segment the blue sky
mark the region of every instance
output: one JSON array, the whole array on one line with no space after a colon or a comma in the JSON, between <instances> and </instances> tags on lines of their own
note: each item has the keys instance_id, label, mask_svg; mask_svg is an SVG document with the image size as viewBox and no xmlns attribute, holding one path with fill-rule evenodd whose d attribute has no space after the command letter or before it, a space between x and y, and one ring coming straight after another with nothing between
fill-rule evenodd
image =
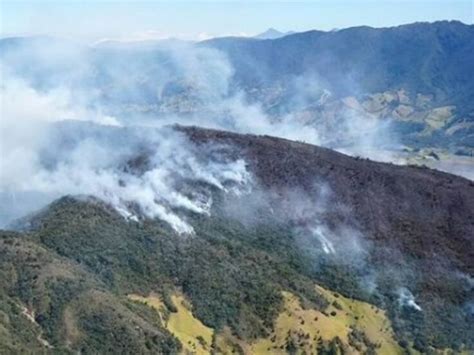
<instances>
[{"instance_id":1,"label":"blue sky","mask_svg":"<svg viewBox=\"0 0 474 355\"><path fill-rule=\"evenodd\" d=\"M145 39L171 37L198 39L219 35L253 35L271 27L284 31L303 31L313 29L327 30L362 25L378 27L390 26L419 21L449 20L454 19L471 24L473 20L473 0L401 0L395 1L357 0L271 1L252 1L248 0L234 1L120 1L101 0L23 1L1 0L0 29L2 36L13 35L47 34L96 40L104 38L129 39Z\"/></svg>"}]
</instances>

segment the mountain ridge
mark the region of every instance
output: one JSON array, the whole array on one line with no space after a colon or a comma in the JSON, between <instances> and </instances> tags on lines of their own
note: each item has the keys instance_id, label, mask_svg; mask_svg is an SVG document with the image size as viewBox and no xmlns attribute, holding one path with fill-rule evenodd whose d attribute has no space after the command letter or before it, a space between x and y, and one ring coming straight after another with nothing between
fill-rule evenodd
<instances>
[{"instance_id":1,"label":"mountain ridge","mask_svg":"<svg viewBox=\"0 0 474 355\"><path fill-rule=\"evenodd\" d=\"M26 306L39 324L31 328L52 346L65 351L111 349L128 344L130 350L148 352L175 352L180 346L158 318L173 312L174 292L181 292L192 305L192 315L206 326L220 331L229 327L237 338L252 342L270 334L285 302L285 291L295 295L306 307L322 312L338 312L337 304L328 308L328 297L313 288L316 283L349 299L362 300L385 310L400 346L422 350L430 347L468 349L472 314L463 308L472 295L472 290L466 289L468 275L472 273L472 245L474 186L470 181L456 176L419 167L403 167L354 158L323 148L267 136L246 135L191 127L177 127L196 147L201 159L205 159L208 145L228 146L229 159L243 158L257 181L250 194L235 196L214 192L212 210L209 216L185 214L195 231L193 236L180 235L159 220L127 220L111 207L93 199L63 197L32 218L28 233L1 232L0 246L7 257L0 268L4 276L1 296ZM138 294L146 297L156 292L167 306L161 316L145 305L130 304L129 294ZM45 273L55 259L78 265L82 271ZM123 325L107 337L104 332L118 320ZM57 332L67 319L70 331L66 337ZM255 220L234 212L242 205ZM94 305L82 317L80 312L88 304ZM38 292L47 292L49 301L38 296ZM22 309L15 311L3 310L11 317ZM320 346L331 346L327 337ZM455 334L450 326L454 322L458 325ZM342 349L350 345L334 342ZM17 327L12 323L6 323L5 327ZM122 339L114 343L110 336ZM24 257L15 259L20 250Z\"/></svg>"}]
</instances>

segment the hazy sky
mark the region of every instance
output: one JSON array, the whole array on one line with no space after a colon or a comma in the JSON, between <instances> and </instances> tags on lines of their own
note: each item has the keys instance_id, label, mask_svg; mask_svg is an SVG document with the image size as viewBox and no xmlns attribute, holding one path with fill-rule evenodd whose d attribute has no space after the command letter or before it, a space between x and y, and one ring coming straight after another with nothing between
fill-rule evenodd
<instances>
[{"instance_id":1,"label":"hazy sky","mask_svg":"<svg viewBox=\"0 0 474 355\"><path fill-rule=\"evenodd\" d=\"M473 0L404 0L392 1L370 0L348 0L344 1L332 0L296 1L254 1L249 0L233 1L143 1L77 0L45 1L37 0L21 1L0 0L1 11L0 18L1 36L13 35L48 34L69 37L78 37L95 40L105 38L137 39L160 38L169 36L196 39L202 39L209 36L234 34L253 35L271 27L284 31L292 30L299 31L314 29L328 30L359 25L368 25L376 27L390 26L418 21L450 20L454 19L473 24Z\"/></svg>"}]
</instances>

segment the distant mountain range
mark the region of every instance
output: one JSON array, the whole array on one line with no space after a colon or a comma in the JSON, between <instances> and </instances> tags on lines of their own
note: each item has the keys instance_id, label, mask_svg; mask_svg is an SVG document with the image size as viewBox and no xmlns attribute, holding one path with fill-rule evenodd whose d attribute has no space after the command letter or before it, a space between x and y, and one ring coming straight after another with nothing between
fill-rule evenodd
<instances>
[{"instance_id":1,"label":"distant mountain range","mask_svg":"<svg viewBox=\"0 0 474 355\"><path fill-rule=\"evenodd\" d=\"M472 82L466 79L474 72L472 63L474 26L454 21L453 22L418 23L387 28L355 27L331 32L313 31L294 34L266 42L259 42L244 38L217 38L202 43L224 51L228 55L236 71L235 76L237 81L244 86L282 81L291 76L306 74L316 74L332 92L342 95L353 94L357 92L372 93L403 88L410 91L432 94L440 101L460 100L472 94Z\"/></svg>"},{"instance_id":2,"label":"distant mountain range","mask_svg":"<svg viewBox=\"0 0 474 355\"><path fill-rule=\"evenodd\" d=\"M418 23L387 28L356 27L327 32L319 31L285 34L272 29L257 37L276 38L267 40L252 38L218 38L198 43L194 48L219 50L219 57L200 62L197 70L203 72L226 70L199 78L209 82L201 84L194 82L197 77L187 78L177 71L185 62L171 65L177 55L169 55L169 49L174 47L177 54L186 43L176 41L78 48L67 41L44 38L18 38L2 39L0 43L2 63L13 72L31 80L37 87L54 87L56 78L66 76L72 80L71 85L86 86L104 93L100 100L117 114L120 108L127 107L159 116L166 112L197 112L209 106L202 101L203 87L208 91L218 89L220 97L242 91L249 102L259 104L270 116L278 118L290 113L306 123L321 126L320 122L339 122L341 114L359 115L392 121L401 143L416 149L430 148L443 149L469 156L473 155L474 143L474 65L474 26L454 21L443 21L433 23ZM75 53L69 62L46 62L44 57L61 55L61 46L66 46L65 59ZM84 63L80 66L89 70L72 74L78 60ZM116 77L127 77L127 86ZM214 91L205 100L216 100ZM18 58L16 51L29 54Z\"/></svg>"},{"instance_id":3,"label":"distant mountain range","mask_svg":"<svg viewBox=\"0 0 474 355\"><path fill-rule=\"evenodd\" d=\"M468 78L474 77L474 26L454 21L443 21L432 23L417 23L387 28L356 27L327 32L313 31L293 34L267 41L256 41L251 39L221 38L207 41L201 44L218 49L226 54L235 70L232 84L248 93L249 99L259 103L271 114L281 118L291 113L296 119L319 127L327 137L333 137L335 141L324 145L336 148L340 145L339 127L345 126L335 122L345 122L347 117L360 117L375 118L382 122L389 122L395 141L417 151L409 154L408 159L414 163L426 164L450 171L457 171L473 178L474 165L470 157L474 156L474 82ZM433 152L438 159L429 158Z\"/></svg>"}]
</instances>

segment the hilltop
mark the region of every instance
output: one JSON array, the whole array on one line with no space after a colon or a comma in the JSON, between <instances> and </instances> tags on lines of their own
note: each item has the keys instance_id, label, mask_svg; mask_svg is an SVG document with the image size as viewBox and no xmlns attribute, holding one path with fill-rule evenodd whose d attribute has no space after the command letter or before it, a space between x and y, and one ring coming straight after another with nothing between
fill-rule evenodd
<instances>
[{"instance_id":1,"label":"hilltop","mask_svg":"<svg viewBox=\"0 0 474 355\"><path fill-rule=\"evenodd\" d=\"M0 338L3 351L38 350L72 352L106 352L175 353L184 349L208 353L277 348L286 351L301 349L371 351L413 349L472 349L472 315L468 307L473 291L469 283L472 272L474 183L463 178L421 167L399 166L350 157L324 148L278 138L178 126L178 130L195 146L199 159L206 159L209 145L226 148L225 159L243 159L253 178L249 191L232 194L211 187L213 204L209 215L181 211L194 230L193 235L180 234L158 219L127 220L112 206L95 198L66 196L17 224L17 232L1 231L0 242L1 299ZM140 170L147 158L143 157L133 162L134 169ZM207 187L197 180L187 185L197 190Z\"/></svg>"}]
</instances>

